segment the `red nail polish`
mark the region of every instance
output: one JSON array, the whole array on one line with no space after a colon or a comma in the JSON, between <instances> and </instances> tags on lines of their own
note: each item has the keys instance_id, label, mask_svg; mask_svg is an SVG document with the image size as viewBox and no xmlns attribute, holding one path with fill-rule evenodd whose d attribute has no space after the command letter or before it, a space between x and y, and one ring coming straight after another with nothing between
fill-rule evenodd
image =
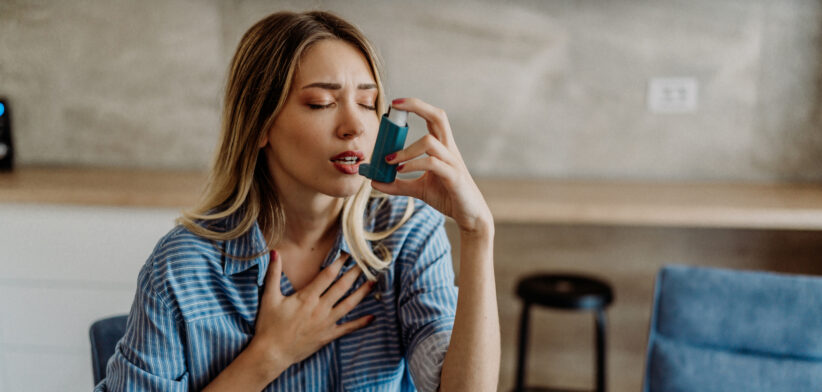
<instances>
[{"instance_id":1,"label":"red nail polish","mask_svg":"<svg viewBox=\"0 0 822 392\"><path fill-rule=\"evenodd\" d=\"M396 153L392 153L388 155L385 158L386 161L390 161L396 158L397 154Z\"/></svg>"},{"instance_id":2,"label":"red nail polish","mask_svg":"<svg viewBox=\"0 0 822 392\"><path fill-rule=\"evenodd\" d=\"M403 163L401 166L400 164L397 168L397 171L402 171L405 165Z\"/></svg>"},{"instance_id":3,"label":"red nail polish","mask_svg":"<svg viewBox=\"0 0 822 392\"><path fill-rule=\"evenodd\" d=\"M392 105L397 104L401 104L406 100L403 98L397 98L399 99L395 99L392 101Z\"/></svg>"}]
</instances>

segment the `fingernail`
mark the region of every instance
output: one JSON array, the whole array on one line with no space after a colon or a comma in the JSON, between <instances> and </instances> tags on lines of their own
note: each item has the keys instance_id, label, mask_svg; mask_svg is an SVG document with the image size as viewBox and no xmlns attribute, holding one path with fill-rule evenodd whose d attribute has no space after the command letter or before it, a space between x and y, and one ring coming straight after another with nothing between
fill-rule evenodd
<instances>
[{"instance_id":1,"label":"fingernail","mask_svg":"<svg viewBox=\"0 0 822 392\"><path fill-rule=\"evenodd\" d=\"M270 255L270 260L275 260L277 258L277 254L276 250L271 250Z\"/></svg>"},{"instance_id":2,"label":"fingernail","mask_svg":"<svg viewBox=\"0 0 822 392\"><path fill-rule=\"evenodd\" d=\"M395 99L392 101L392 105L396 104L400 104L404 102L406 100L403 98L397 98L399 99Z\"/></svg>"},{"instance_id":3,"label":"fingernail","mask_svg":"<svg viewBox=\"0 0 822 392\"><path fill-rule=\"evenodd\" d=\"M397 154L396 153L392 153L388 155L385 158L386 161L392 161L395 157L396 159Z\"/></svg>"},{"instance_id":4,"label":"fingernail","mask_svg":"<svg viewBox=\"0 0 822 392\"><path fill-rule=\"evenodd\" d=\"M402 164L397 167L397 171L402 171L405 165L403 164Z\"/></svg>"}]
</instances>

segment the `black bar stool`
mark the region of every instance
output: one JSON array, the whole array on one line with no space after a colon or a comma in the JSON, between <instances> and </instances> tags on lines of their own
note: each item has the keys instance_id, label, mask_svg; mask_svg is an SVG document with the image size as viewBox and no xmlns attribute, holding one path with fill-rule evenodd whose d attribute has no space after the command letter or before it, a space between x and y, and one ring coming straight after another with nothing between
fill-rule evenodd
<instances>
[{"instance_id":1,"label":"black bar stool","mask_svg":"<svg viewBox=\"0 0 822 392\"><path fill-rule=\"evenodd\" d=\"M550 308L570 310L591 311L595 312L596 332L596 392L606 392L606 366L606 309L613 300L613 292L609 284L601 280L587 276L572 274L559 274L548 273L527 276L519 281L517 287L517 295L522 299L524 303L520 324L518 358L515 392L534 391L561 391L556 389L544 388L528 388L524 386L526 362L526 354L529 326L530 307L534 304Z\"/></svg>"}]
</instances>

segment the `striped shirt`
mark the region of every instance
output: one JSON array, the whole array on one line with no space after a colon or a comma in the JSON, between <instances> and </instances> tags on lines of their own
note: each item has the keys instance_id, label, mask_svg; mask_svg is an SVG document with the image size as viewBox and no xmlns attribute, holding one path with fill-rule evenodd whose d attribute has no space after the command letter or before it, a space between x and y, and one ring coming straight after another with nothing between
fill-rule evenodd
<instances>
[{"instance_id":1,"label":"striped shirt","mask_svg":"<svg viewBox=\"0 0 822 392\"><path fill-rule=\"evenodd\" d=\"M94 391L182 391L202 389L238 356L254 335L254 324L270 258L260 228L255 225L248 233L234 240L213 242L195 235L179 225L160 240L138 276L137 291L128 319L125 335L117 344L115 353L108 363L105 378ZM365 228L370 231L381 231L396 225L402 216L408 200L415 201L415 213L402 227L381 242L391 253L394 263L381 273L373 291L348 314L341 319L340 323L371 314L376 318L368 326L337 339L304 360L292 365L267 387L265 391L431 391L438 388L442 364L453 326L457 297L449 243L443 227L444 217L438 212L419 200L390 196L382 203L373 198L367 206ZM323 262L324 269L343 252L350 254L340 228L335 244ZM296 292L284 273L281 277L281 290L285 296ZM357 265L349 258L338 275ZM366 282L361 275L348 293ZM264 253L249 261L235 257ZM228 227L234 218L229 218L222 224Z\"/></svg>"}]
</instances>

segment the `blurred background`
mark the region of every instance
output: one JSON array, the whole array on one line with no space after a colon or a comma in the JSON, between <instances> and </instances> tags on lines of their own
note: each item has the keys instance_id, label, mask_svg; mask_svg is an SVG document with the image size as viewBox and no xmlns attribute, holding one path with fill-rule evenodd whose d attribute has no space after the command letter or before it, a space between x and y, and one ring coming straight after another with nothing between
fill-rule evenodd
<instances>
[{"instance_id":1,"label":"blurred background","mask_svg":"<svg viewBox=\"0 0 822 392\"><path fill-rule=\"evenodd\" d=\"M475 175L562 178L822 180L822 165L817 164L822 148L820 4L815 0L581 1L380 1L96 1L4 1L0 2L0 93L11 98L16 114L16 144L19 163L202 169L208 165L218 132L220 102L227 66L242 34L255 22L276 9L330 9L358 25L377 46L384 60L388 97L419 96L447 110L465 158ZM649 87L654 78L692 78L695 82L696 107L689 112L663 114L649 110Z\"/></svg>"},{"instance_id":2,"label":"blurred background","mask_svg":"<svg viewBox=\"0 0 822 392\"><path fill-rule=\"evenodd\" d=\"M417 96L447 111L463 156L475 177L559 180L792 183L817 184L822 178L822 4L817 0L705 0L671 1L620 0L482 1L274 1L264 0L28 1L0 0L0 94L13 110L15 164L21 167L72 167L191 171L206 171L217 141L220 107L228 64L242 34L256 21L277 10L327 9L357 24L376 45L384 61L388 98ZM170 228L178 209L127 209L0 203L0 246L6 247L0 278L0 391L91 388L87 337L54 330L56 315L81 332L105 309L128 311L138 270L158 238ZM504 223L497 228L496 259L504 344L500 391L512 388L519 303L512 291L518 276L544 268L592 272L613 282L616 292L609 342L609 382L613 391L637 391L640 386L654 272L664 263L675 262L818 274L822 235L818 231ZM533 384L591 386L593 329L587 314L537 314L529 376ZM120 235L106 250L88 249L87 237L107 233ZM61 256L67 248L98 255L100 261L71 260ZM413 121L411 138L421 137L425 123ZM93 231L77 224L94 221Z\"/></svg>"}]
</instances>

